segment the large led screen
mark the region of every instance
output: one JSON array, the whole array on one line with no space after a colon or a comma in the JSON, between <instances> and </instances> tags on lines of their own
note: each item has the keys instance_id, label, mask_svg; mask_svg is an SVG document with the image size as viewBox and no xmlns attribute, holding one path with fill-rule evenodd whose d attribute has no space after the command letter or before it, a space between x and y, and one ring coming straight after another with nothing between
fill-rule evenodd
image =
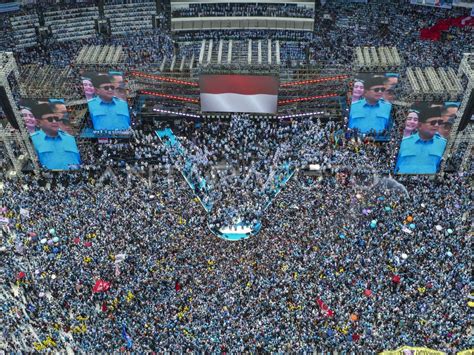
<instances>
[{"instance_id":1,"label":"large led screen","mask_svg":"<svg viewBox=\"0 0 474 355\"><path fill-rule=\"evenodd\" d=\"M92 72L82 74L82 86L86 97L93 128L94 134L99 135L112 131L120 131L125 132L129 131L131 124L127 99L127 90L122 72L111 72L106 73Z\"/></svg>"},{"instance_id":2,"label":"large led screen","mask_svg":"<svg viewBox=\"0 0 474 355\"><path fill-rule=\"evenodd\" d=\"M395 172L399 174L434 174L439 171L440 165L456 116L459 106L458 102L444 102L439 103L431 102L418 102L411 106L404 122L403 131L403 137L401 142L396 164Z\"/></svg>"},{"instance_id":3,"label":"large led screen","mask_svg":"<svg viewBox=\"0 0 474 355\"><path fill-rule=\"evenodd\" d=\"M253 75L201 75L199 80L200 88L201 110L203 112L263 113L272 114L276 114L277 110L278 90L279 84L278 77L266 75L259 76Z\"/></svg>"},{"instance_id":4,"label":"large led screen","mask_svg":"<svg viewBox=\"0 0 474 355\"><path fill-rule=\"evenodd\" d=\"M80 155L73 132L67 108L63 99L22 99L19 104L22 116L25 126L29 133L40 164L44 168L51 170L67 170L78 169L81 163L81 159Z\"/></svg>"},{"instance_id":5,"label":"large led screen","mask_svg":"<svg viewBox=\"0 0 474 355\"><path fill-rule=\"evenodd\" d=\"M354 80L351 98L352 103L350 109L348 126L352 129L356 129L361 133L366 134L371 133L377 136L386 136L390 128L392 121L391 113L392 109L392 103L395 99L395 89L399 79L399 75L395 73L360 73Z\"/></svg>"}]
</instances>

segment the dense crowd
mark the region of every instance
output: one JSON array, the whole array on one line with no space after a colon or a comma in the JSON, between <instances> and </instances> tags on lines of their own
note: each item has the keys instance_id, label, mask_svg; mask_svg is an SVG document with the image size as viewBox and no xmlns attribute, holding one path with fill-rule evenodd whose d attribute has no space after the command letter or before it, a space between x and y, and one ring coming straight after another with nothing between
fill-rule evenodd
<instances>
[{"instance_id":1,"label":"dense crowd","mask_svg":"<svg viewBox=\"0 0 474 355\"><path fill-rule=\"evenodd\" d=\"M19 179L7 179L8 161L0 156L0 349L9 352L59 351L90 352L277 352L348 351L372 353L405 345L424 346L451 353L473 347L469 302L472 298L470 224L472 209L472 165L464 172L433 177L417 176L391 176L402 131L393 134L389 142L377 143L348 129L345 121L323 123L312 118L295 121L267 121L240 114L225 120L182 121L171 128L183 149L179 153L156 136L155 127L134 122L131 139L110 139L107 144L80 144L82 168L76 172L26 175ZM333 24L316 17L316 32L258 30L181 33L175 39L189 42L206 38L280 38L294 43L283 45L283 60L322 60L349 66L354 45L396 45L408 65L458 65L461 53L469 47L469 29L458 29L449 43L419 41L419 29L432 23L438 18L461 15L461 11L414 7L400 1L385 7L379 0L367 5L330 2L320 10L333 13ZM159 30L149 30L113 38L98 37L76 42L33 47L14 51L20 65L36 63L67 67L84 44L115 44L124 46L127 69L146 68L177 51L171 37ZM229 243L210 231L236 223L262 224L262 232L243 241ZM195 54L198 46L188 43L183 52ZM291 177L282 190L278 183L281 177ZM379 29L380 19L390 19L384 31ZM348 20L351 31L342 31L343 22ZM208 214L199 199L212 206ZM316 172L305 171L309 165L318 166ZM452 156L453 164L458 164L461 156Z\"/></svg>"},{"instance_id":2,"label":"dense crowd","mask_svg":"<svg viewBox=\"0 0 474 355\"><path fill-rule=\"evenodd\" d=\"M185 7L177 9L172 12L173 17L205 17L228 16L234 17L237 16L250 16L283 17L310 18L314 17L314 10L308 7L303 6L299 6L296 4L265 4L227 3L219 3L215 4L211 3L204 3L202 4L189 4L189 7Z\"/></svg>"},{"instance_id":3,"label":"dense crowd","mask_svg":"<svg viewBox=\"0 0 474 355\"><path fill-rule=\"evenodd\" d=\"M377 351L405 344L423 345L448 352L468 348L470 323L467 303L470 290L468 261L470 257L468 216L473 206L469 176L450 175L445 178L404 177L397 183L383 172L390 168L392 151L343 133L341 140L334 140L341 127L308 121L285 125L256 121L244 116L235 116L230 123L204 122L198 130L184 125L175 132L202 175L214 186L215 209L246 207L243 212L258 211L263 195L244 200L253 189L262 191L273 169L286 161L301 169L310 162L321 164L323 174L315 177L305 176L300 169L261 217L263 232L245 241L233 243L222 240L211 233L206 225L215 215L207 215L180 174L183 165L151 132L137 131L131 142L138 148L135 163L120 164L119 144L92 156L110 168L104 172L86 164L81 171L38 180L5 181L1 189L2 215L11 221L2 227L2 302L3 312L2 347L18 351L44 347L88 351L115 351L129 347L134 351L307 351L338 348L356 351ZM105 292L92 291L98 279L111 284ZM221 171L212 168L226 162Z\"/></svg>"},{"instance_id":4,"label":"dense crowd","mask_svg":"<svg viewBox=\"0 0 474 355\"><path fill-rule=\"evenodd\" d=\"M174 40L181 42L199 42L203 39L263 39L282 40L281 56L283 61L307 62L312 60L338 64L352 64L353 50L355 46L396 46L407 66L457 66L463 52L469 51L470 47L469 37L472 36L472 27L450 29L448 41L424 41L420 39L420 30L433 25L438 19L469 15L466 8L443 9L426 6L414 6L404 2L394 2L389 8L384 1L372 1L368 4L352 3L337 1L331 1L322 7L318 7L315 18L315 31L275 30L238 30L180 31L174 34ZM68 65L75 57L82 46L88 44L122 44L126 49L125 63L132 68L145 67L152 63L160 63L163 57L171 58L176 49L171 38L160 30L143 30L135 31L131 28L129 33L114 36L110 38L99 35L79 41L65 42L59 44L49 41L46 46L39 45L28 48L16 48L17 59L21 64L36 63L49 63L59 66ZM256 7L248 4L197 4L189 8L177 10L185 15L189 12L205 15L205 10L201 11L200 7L223 7L231 15L234 10L243 14L250 15L265 8L274 6L286 8L282 12L300 11L301 7L290 5L264 5ZM4 20L0 44L2 49L12 49L15 45L11 36L12 30L9 26L7 15L3 15ZM324 19L323 14L330 14L331 20Z\"/></svg>"}]
</instances>

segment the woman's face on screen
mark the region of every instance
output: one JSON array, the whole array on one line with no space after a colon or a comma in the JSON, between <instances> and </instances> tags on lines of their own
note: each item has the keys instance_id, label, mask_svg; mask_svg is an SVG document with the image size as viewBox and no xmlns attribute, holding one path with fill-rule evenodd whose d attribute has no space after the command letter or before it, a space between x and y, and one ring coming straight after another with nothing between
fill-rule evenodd
<instances>
[{"instance_id":1,"label":"woman's face on screen","mask_svg":"<svg viewBox=\"0 0 474 355\"><path fill-rule=\"evenodd\" d=\"M26 127L31 128L35 127L36 125L36 120L34 116L30 110L26 109L21 109L21 113L26 126Z\"/></svg>"},{"instance_id":2,"label":"woman's face on screen","mask_svg":"<svg viewBox=\"0 0 474 355\"><path fill-rule=\"evenodd\" d=\"M418 124L418 114L415 112L410 112L407 117L405 124L405 128L410 130L414 130L417 128Z\"/></svg>"},{"instance_id":3,"label":"woman's face on screen","mask_svg":"<svg viewBox=\"0 0 474 355\"><path fill-rule=\"evenodd\" d=\"M357 80L354 84L353 89L353 94L352 92L353 97L361 97L364 93L364 85L362 82L358 81Z\"/></svg>"},{"instance_id":4,"label":"woman's face on screen","mask_svg":"<svg viewBox=\"0 0 474 355\"><path fill-rule=\"evenodd\" d=\"M91 81L89 80L83 80L82 83L83 83L83 87L84 91L87 96L90 96L95 94L95 90L93 86Z\"/></svg>"}]
</instances>

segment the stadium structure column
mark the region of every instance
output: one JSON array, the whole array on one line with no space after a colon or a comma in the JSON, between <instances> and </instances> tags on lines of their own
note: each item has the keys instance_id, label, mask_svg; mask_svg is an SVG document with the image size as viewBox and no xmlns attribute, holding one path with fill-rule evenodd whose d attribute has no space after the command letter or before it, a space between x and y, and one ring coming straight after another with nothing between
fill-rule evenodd
<instances>
[{"instance_id":1,"label":"stadium structure column","mask_svg":"<svg viewBox=\"0 0 474 355\"><path fill-rule=\"evenodd\" d=\"M170 0L157 0L157 14L162 14L164 18L164 21L162 21L162 25L165 30L171 30L171 4ZM158 6L161 5L159 10Z\"/></svg>"},{"instance_id":2,"label":"stadium structure column","mask_svg":"<svg viewBox=\"0 0 474 355\"><path fill-rule=\"evenodd\" d=\"M18 83L20 79L18 73L18 69L12 52L0 52L1 63L0 70L0 87L4 97L2 97L2 106L7 116L8 121L12 129L18 130L20 134L19 135L9 134L3 128L1 133L7 152L17 173L21 174L21 164L15 156L11 144L18 136L21 140L18 145L23 156L28 157L32 163L35 173L39 173L39 167L36 155L30 140L29 135L25 127L12 93L8 79L9 74L13 74Z\"/></svg>"},{"instance_id":3,"label":"stadium structure column","mask_svg":"<svg viewBox=\"0 0 474 355\"><path fill-rule=\"evenodd\" d=\"M104 9L105 1L103 0L99 0L98 3L99 18L103 18L105 13Z\"/></svg>"},{"instance_id":4,"label":"stadium structure column","mask_svg":"<svg viewBox=\"0 0 474 355\"><path fill-rule=\"evenodd\" d=\"M35 11L38 17L38 22L40 27L45 26L45 21L44 17L43 8L40 6L35 6Z\"/></svg>"}]
</instances>

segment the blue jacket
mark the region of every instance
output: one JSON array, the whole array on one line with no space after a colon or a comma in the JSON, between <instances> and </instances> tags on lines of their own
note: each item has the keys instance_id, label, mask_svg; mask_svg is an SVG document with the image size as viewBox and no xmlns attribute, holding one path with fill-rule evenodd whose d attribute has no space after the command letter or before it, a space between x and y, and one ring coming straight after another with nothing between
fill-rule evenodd
<instances>
[{"instance_id":1,"label":"blue jacket","mask_svg":"<svg viewBox=\"0 0 474 355\"><path fill-rule=\"evenodd\" d=\"M396 173L407 174L434 174L438 171L440 162L443 156L447 141L442 137L437 134L435 134L431 140L425 141L421 139L418 133L403 138L401 143L395 170Z\"/></svg>"},{"instance_id":2,"label":"blue jacket","mask_svg":"<svg viewBox=\"0 0 474 355\"><path fill-rule=\"evenodd\" d=\"M362 133L367 133L373 130L380 132L388 127L392 105L384 100L380 100L374 105L369 105L365 99L362 99L352 104L350 110L348 127L353 129L357 128Z\"/></svg>"},{"instance_id":3,"label":"blue jacket","mask_svg":"<svg viewBox=\"0 0 474 355\"><path fill-rule=\"evenodd\" d=\"M34 147L41 165L46 168L52 170L62 170L77 169L79 164L81 164L80 155L74 137L62 131L58 131L58 137L49 137L41 129L32 134L31 137Z\"/></svg>"},{"instance_id":4,"label":"blue jacket","mask_svg":"<svg viewBox=\"0 0 474 355\"><path fill-rule=\"evenodd\" d=\"M93 123L94 130L126 130L130 128L130 118L127 103L120 99L113 97L112 102L109 103L103 102L98 96L88 101L89 110Z\"/></svg>"}]
</instances>

